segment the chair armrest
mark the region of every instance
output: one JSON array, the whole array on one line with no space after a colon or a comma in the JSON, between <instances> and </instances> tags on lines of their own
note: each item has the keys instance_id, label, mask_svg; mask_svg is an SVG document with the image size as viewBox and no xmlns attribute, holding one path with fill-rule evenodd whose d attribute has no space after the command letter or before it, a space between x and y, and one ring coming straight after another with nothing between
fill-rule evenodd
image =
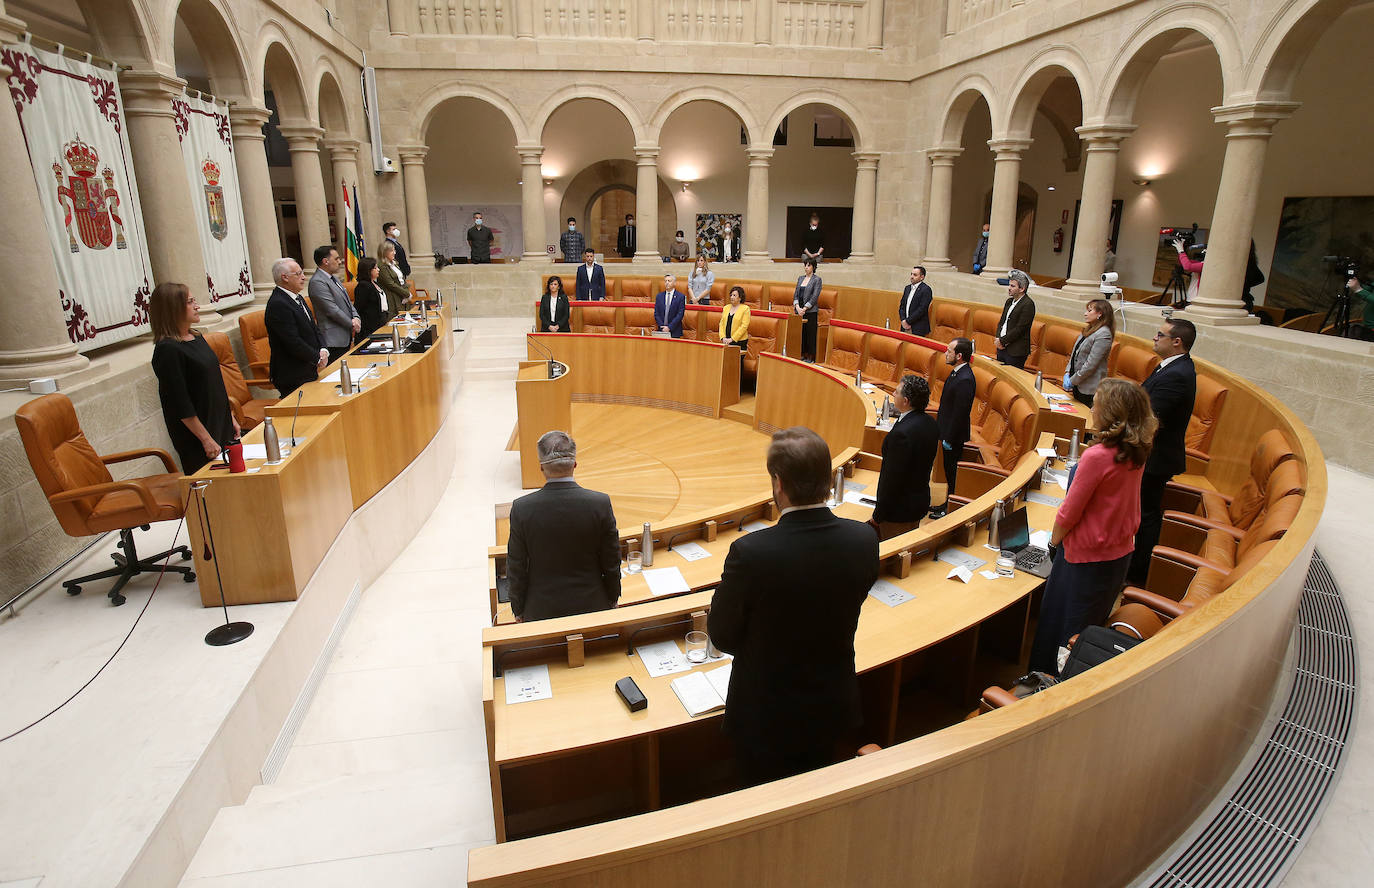
<instances>
[{"instance_id":1,"label":"chair armrest","mask_svg":"<svg viewBox=\"0 0 1374 888\"><path fill-rule=\"evenodd\" d=\"M1174 619L1182 615L1189 607L1181 601L1175 601L1140 588L1129 585L1122 593L1124 600L1140 604L1169 620Z\"/></svg>"},{"instance_id":2,"label":"chair armrest","mask_svg":"<svg viewBox=\"0 0 1374 888\"><path fill-rule=\"evenodd\" d=\"M992 709L1002 708L1012 704L1018 702L1018 698L1010 692L1000 687L994 686L985 689L982 693L982 700Z\"/></svg>"},{"instance_id":3,"label":"chair armrest","mask_svg":"<svg viewBox=\"0 0 1374 888\"><path fill-rule=\"evenodd\" d=\"M1232 536L1238 541L1244 536L1244 531L1236 527L1209 519L1193 514L1169 510L1164 513L1164 521L1172 521L1205 530L1213 530L1222 531Z\"/></svg>"},{"instance_id":4,"label":"chair armrest","mask_svg":"<svg viewBox=\"0 0 1374 888\"><path fill-rule=\"evenodd\" d=\"M1210 457L1208 453L1191 447L1186 447L1185 450L1186 456L1200 461L1204 463L1209 463Z\"/></svg>"},{"instance_id":5,"label":"chair armrest","mask_svg":"<svg viewBox=\"0 0 1374 888\"><path fill-rule=\"evenodd\" d=\"M1169 482L1164 489L1163 506L1167 509L1192 513L1198 513L1202 507L1203 490L1197 487L1177 482Z\"/></svg>"},{"instance_id":6,"label":"chair armrest","mask_svg":"<svg viewBox=\"0 0 1374 888\"><path fill-rule=\"evenodd\" d=\"M154 448L127 451L104 455L100 457L102 462L107 465L139 458L156 456L161 459L168 473L173 473L178 471L170 456L165 450Z\"/></svg>"},{"instance_id":7,"label":"chair armrest","mask_svg":"<svg viewBox=\"0 0 1374 888\"><path fill-rule=\"evenodd\" d=\"M151 515L157 511L158 506L151 493L145 486L131 481L114 481L68 490L49 496L48 501L52 504L64 503L94 496L102 496L122 490L132 491L138 495L144 507Z\"/></svg>"},{"instance_id":8,"label":"chair armrest","mask_svg":"<svg viewBox=\"0 0 1374 888\"><path fill-rule=\"evenodd\" d=\"M1208 569L1223 574L1229 573L1231 568L1197 555L1163 546L1156 546L1151 556L1156 559L1161 558L1167 559L1189 567L1194 571L1201 569Z\"/></svg>"},{"instance_id":9,"label":"chair armrest","mask_svg":"<svg viewBox=\"0 0 1374 888\"><path fill-rule=\"evenodd\" d=\"M255 376L244 379L245 384L252 388L271 389L275 389L276 387L269 377L257 377Z\"/></svg>"}]
</instances>

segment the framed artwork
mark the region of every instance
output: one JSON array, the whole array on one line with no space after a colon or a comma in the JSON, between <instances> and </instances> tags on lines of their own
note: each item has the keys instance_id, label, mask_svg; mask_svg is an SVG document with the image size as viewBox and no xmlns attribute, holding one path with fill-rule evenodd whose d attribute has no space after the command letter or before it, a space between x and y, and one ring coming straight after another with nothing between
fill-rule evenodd
<instances>
[{"instance_id":1,"label":"framed artwork","mask_svg":"<svg viewBox=\"0 0 1374 888\"><path fill-rule=\"evenodd\" d=\"M697 256L705 256L711 261L716 261L720 258L717 254L716 241L720 235L727 220L731 223L733 231L738 233L742 240L742 216L738 213L706 213L696 215L696 224L695 239Z\"/></svg>"},{"instance_id":2,"label":"framed artwork","mask_svg":"<svg viewBox=\"0 0 1374 888\"><path fill-rule=\"evenodd\" d=\"M1284 201L1264 301L1266 306L1310 312L1327 310L1344 283L1334 272L1334 263L1323 258L1327 256L1354 259L1363 271L1362 279L1367 280L1374 271L1374 196L1343 196L1339 197L1287 197Z\"/></svg>"}]
</instances>

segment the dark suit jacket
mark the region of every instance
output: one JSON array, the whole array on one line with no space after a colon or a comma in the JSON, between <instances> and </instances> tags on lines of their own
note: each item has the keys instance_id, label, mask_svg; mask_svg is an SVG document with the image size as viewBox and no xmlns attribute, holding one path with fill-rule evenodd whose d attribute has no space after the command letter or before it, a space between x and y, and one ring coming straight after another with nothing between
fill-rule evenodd
<instances>
[{"instance_id":1,"label":"dark suit jacket","mask_svg":"<svg viewBox=\"0 0 1374 888\"><path fill-rule=\"evenodd\" d=\"M683 320L685 313L686 297L677 290L659 292L655 298L654 321L656 329L661 329L664 325L668 327L673 338L683 338Z\"/></svg>"},{"instance_id":2,"label":"dark suit jacket","mask_svg":"<svg viewBox=\"0 0 1374 888\"><path fill-rule=\"evenodd\" d=\"M406 251L398 240L387 238L396 248L396 263L407 278L411 276L411 267L408 261Z\"/></svg>"},{"instance_id":3,"label":"dark suit jacket","mask_svg":"<svg viewBox=\"0 0 1374 888\"><path fill-rule=\"evenodd\" d=\"M1152 449L1144 470L1148 474L1176 475L1186 470L1186 453L1185 438L1196 395L1196 375L1194 363L1189 355L1184 354L1165 367L1159 368L1142 384L1149 397L1152 409L1159 422Z\"/></svg>"},{"instance_id":4,"label":"dark suit jacket","mask_svg":"<svg viewBox=\"0 0 1374 888\"><path fill-rule=\"evenodd\" d=\"M269 373L273 383L283 398L302 384L316 380L320 349L324 346L317 325L306 309L297 304L293 295L280 287L276 287L270 296L266 306L264 320L268 336L270 352Z\"/></svg>"},{"instance_id":5,"label":"dark suit jacket","mask_svg":"<svg viewBox=\"0 0 1374 888\"><path fill-rule=\"evenodd\" d=\"M970 440L970 416L976 392L976 382L970 364L960 364L946 381L942 391L936 418L940 439L958 447Z\"/></svg>"},{"instance_id":6,"label":"dark suit jacket","mask_svg":"<svg viewBox=\"0 0 1374 888\"><path fill-rule=\"evenodd\" d=\"M882 446L882 463L873 518L881 522L918 522L930 509L929 480L939 444L939 431L936 421L923 411L912 410L887 433Z\"/></svg>"},{"instance_id":7,"label":"dark suit jacket","mask_svg":"<svg viewBox=\"0 0 1374 888\"><path fill-rule=\"evenodd\" d=\"M618 228L617 245L617 251L622 258L632 258L637 249L637 229L633 226L623 225Z\"/></svg>"},{"instance_id":8,"label":"dark suit jacket","mask_svg":"<svg viewBox=\"0 0 1374 888\"><path fill-rule=\"evenodd\" d=\"M619 598L621 586L619 534L610 499L605 493L585 489L571 481L549 481L538 491L515 500L511 507L507 562L511 605L515 615L527 621L584 613L614 607Z\"/></svg>"},{"instance_id":9,"label":"dark suit jacket","mask_svg":"<svg viewBox=\"0 0 1374 888\"><path fill-rule=\"evenodd\" d=\"M550 310L550 300L547 292L540 300L539 308L540 332L549 332L550 325L557 325L560 332L570 332L570 307L568 299L565 295L558 300L557 310L551 317Z\"/></svg>"},{"instance_id":10,"label":"dark suit jacket","mask_svg":"<svg viewBox=\"0 0 1374 888\"><path fill-rule=\"evenodd\" d=\"M575 296L578 301L596 300L605 300L605 276L603 266L593 263L590 281L587 276L587 270L585 262L578 266L576 277Z\"/></svg>"},{"instance_id":11,"label":"dark suit jacket","mask_svg":"<svg viewBox=\"0 0 1374 888\"><path fill-rule=\"evenodd\" d=\"M899 313L904 321L909 325L914 335L927 336L930 332L929 309L933 296L932 290L926 282L922 281L914 285L909 284L904 290L899 306ZM916 295L908 301L908 297L914 289Z\"/></svg>"},{"instance_id":12,"label":"dark suit jacket","mask_svg":"<svg viewBox=\"0 0 1374 888\"><path fill-rule=\"evenodd\" d=\"M741 238L737 231L732 230L731 243L731 256L729 261L736 262L741 261ZM724 239L723 234L717 236L714 240L714 244L717 261L725 261L724 252Z\"/></svg>"},{"instance_id":13,"label":"dark suit jacket","mask_svg":"<svg viewBox=\"0 0 1374 888\"><path fill-rule=\"evenodd\" d=\"M386 296L376 284L370 281L358 281L354 293L354 303L361 322L360 336L364 336L378 329L392 318L389 301Z\"/></svg>"},{"instance_id":14,"label":"dark suit jacket","mask_svg":"<svg viewBox=\"0 0 1374 888\"><path fill-rule=\"evenodd\" d=\"M1018 301L1009 321L1006 316L1012 305L1012 299L1008 296L998 322L996 330L1000 332L1003 322L1007 320L1007 336L1000 337L1004 347L1003 350L1007 356L1017 358L1029 355L1031 348L1031 331L1036 311L1035 305L1028 293Z\"/></svg>"},{"instance_id":15,"label":"dark suit jacket","mask_svg":"<svg viewBox=\"0 0 1374 888\"><path fill-rule=\"evenodd\" d=\"M731 544L707 619L710 637L717 648L735 654L723 727L738 743L789 751L826 747L861 722L859 686L855 671L853 645L860 609L879 572L877 535L869 525L836 517L826 508L788 512L773 528L752 532Z\"/></svg>"}]
</instances>

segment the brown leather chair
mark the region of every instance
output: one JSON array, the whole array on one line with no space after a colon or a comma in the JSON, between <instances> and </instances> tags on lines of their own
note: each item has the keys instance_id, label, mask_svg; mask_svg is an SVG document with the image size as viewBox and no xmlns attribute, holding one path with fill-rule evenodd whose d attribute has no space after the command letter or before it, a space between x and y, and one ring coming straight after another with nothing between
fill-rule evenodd
<instances>
[{"instance_id":1,"label":"brown leather chair","mask_svg":"<svg viewBox=\"0 0 1374 888\"><path fill-rule=\"evenodd\" d=\"M819 292L817 305L818 309L818 325L828 325L833 317L838 302L838 290L834 288L823 288Z\"/></svg>"},{"instance_id":2,"label":"brown leather chair","mask_svg":"<svg viewBox=\"0 0 1374 888\"><path fill-rule=\"evenodd\" d=\"M1109 375L1126 379L1138 383L1143 383L1161 360L1152 350L1129 344L1123 346L1117 351L1115 364L1109 369Z\"/></svg>"},{"instance_id":3,"label":"brown leather chair","mask_svg":"<svg viewBox=\"0 0 1374 888\"><path fill-rule=\"evenodd\" d=\"M1209 520L1238 527L1248 527L1266 504L1269 475L1282 463L1295 459L1294 450L1280 430L1272 429L1260 436L1252 453L1250 464L1250 474L1240 489L1232 496L1175 481L1170 483L1166 491L1164 503L1166 509L1199 515Z\"/></svg>"},{"instance_id":4,"label":"brown leather chair","mask_svg":"<svg viewBox=\"0 0 1374 888\"><path fill-rule=\"evenodd\" d=\"M652 302L656 291L654 280L649 278L622 278L620 284L620 301L629 301Z\"/></svg>"},{"instance_id":5,"label":"brown leather chair","mask_svg":"<svg viewBox=\"0 0 1374 888\"><path fill-rule=\"evenodd\" d=\"M138 556L132 531L135 526L147 530L151 523L183 518L185 509L178 489L181 476L166 450L144 449L99 456L83 434L70 398L60 393L45 395L24 404L15 411L15 420L29 463L62 529L72 537L84 537L119 530L121 554L111 554L116 567L62 583L70 596L81 593L81 583L113 577L116 581L107 594L115 606L126 603L121 591L130 579L140 573L161 571L163 559L178 553L183 561L191 559L191 550L183 545L142 559ZM115 482L107 465L145 457L159 457L166 473ZM185 583L196 580L192 567L168 564L166 570L181 574Z\"/></svg>"},{"instance_id":6,"label":"brown leather chair","mask_svg":"<svg viewBox=\"0 0 1374 888\"><path fill-rule=\"evenodd\" d=\"M631 306L623 309L625 333L631 335L648 335L656 329L654 325L654 310L652 306Z\"/></svg>"},{"instance_id":7,"label":"brown leather chair","mask_svg":"<svg viewBox=\"0 0 1374 888\"><path fill-rule=\"evenodd\" d=\"M355 290L358 282L356 279L348 281L343 285L346 293L351 303L355 303Z\"/></svg>"},{"instance_id":8,"label":"brown leather chair","mask_svg":"<svg viewBox=\"0 0 1374 888\"><path fill-rule=\"evenodd\" d=\"M903 341L890 336L870 335L868 352L864 367L864 376L871 382L891 389L902 379L897 373L900 364ZM832 327L832 333L839 329Z\"/></svg>"},{"instance_id":9,"label":"brown leather chair","mask_svg":"<svg viewBox=\"0 0 1374 888\"><path fill-rule=\"evenodd\" d=\"M829 352L826 361L826 365L851 376L860 365L863 355L865 333L859 330L841 327L833 327L830 332Z\"/></svg>"},{"instance_id":10,"label":"brown leather chair","mask_svg":"<svg viewBox=\"0 0 1374 888\"><path fill-rule=\"evenodd\" d=\"M1185 438L1187 458L1199 464L1188 468L1190 473L1203 474L1210 460L1210 447L1215 429L1225 404L1229 390L1222 383L1207 375L1199 374L1196 380L1197 387L1193 410L1189 422Z\"/></svg>"},{"instance_id":11,"label":"brown leather chair","mask_svg":"<svg viewBox=\"0 0 1374 888\"><path fill-rule=\"evenodd\" d=\"M709 328L712 313L703 311L689 304L684 311L683 322L683 338L689 340L698 340L702 339L700 328L704 324Z\"/></svg>"},{"instance_id":12,"label":"brown leather chair","mask_svg":"<svg viewBox=\"0 0 1374 888\"><path fill-rule=\"evenodd\" d=\"M1057 324L1048 324L1044 330L1038 367L1044 378L1060 383L1068 366L1079 331L1068 326Z\"/></svg>"},{"instance_id":13,"label":"brown leather chair","mask_svg":"<svg viewBox=\"0 0 1374 888\"><path fill-rule=\"evenodd\" d=\"M980 428L987 416L990 406L992 394L999 382L997 374L992 370L985 367L980 364L972 367L975 380L975 396L970 415L970 424L973 429Z\"/></svg>"},{"instance_id":14,"label":"brown leather chair","mask_svg":"<svg viewBox=\"0 0 1374 888\"><path fill-rule=\"evenodd\" d=\"M965 307L936 300L932 302L929 314L931 325L931 332L927 338L947 343L956 338L965 337L968 326L970 310Z\"/></svg>"},{"instance_id":15,"label":"brown leather chair","mask_svg":"<svg viewBox=\"0 0 1374 888\"><path fill-rule=\"evenodd\" d=\"M1037 320L1032 322L1031 331L1031 348L1023 368L1033 372L1039 370L1044 338L1047 326L1044 322Z\"/></svg>"},{"instance_id":16,"label":"brown leather chair","mask_svg":"<svg viewBox=\"0 0 1374 888\"><path fill-rule=\"evenodd\" d=\"M976 353L990 356L995 354L994 340L997 334L997 323L1000 318L1000 311L991 309L977 309L972 312L972 333L970 337L974 343Z\"/></svg>"},{"instance_id":17,"label":"brown leather chair","mask_svg":"<svg viewBox=\"0 0 1374 888\"><path fill-rule=\"evenodd\" d=\"M735 282L741 287L745 294L745 304L750 305L751 311L760 310L767 310L765 303L765 285L756 283ZM784 305L783 311L787 310Z\"/></svg>"},{"instance_id":18,"label":"brown leather chair","mask_svg":"<svg viewBox=\"0 0 1374 888\"><path fill-rule=\"evenodd\" d=\"M602 334L615 334L616 308L609 306L587 305L580 308L580 313L582 328L580 332Z\"/></svg>"},{"instance_id":19,"label":"brown leather chair","mask_svg":"<svg viewBox=\"0 0 1374 888\"><path fill-rule=\"evenodd\" d=\"M259 425L265 416L265 408L276 403L278 399L259 399L254 397L240 370L227 333L207 333L205 338L219 360L222 376L235 418L242 430L246 431Z\"/></svg>"},{"instance_id":20,"label":"brown leather chair","mask_svg":"<svg viewBox=\"0 0 1374 888\"><path fill-rule=\"evenodd\" d=\"M742 373L745 378L755 379L761 354L767 352L777 353L779 349L778 334L784 327L780 319L771 317L751 316L747 351L742 357Z\"/></svg>"},{"instance_id":21,"label":"brown leather chair","mask_svg":"<svg viewBox=\"0 0 1374 888\"><path fill-rule=\"evenodd\" d=\"M244 379L249 386L273 388L270 379L270 346L265 323L265 311L257 311L240 315L238 323L245 354L252 377Z\"/></svg>"},{"instance_id":22,"label":"brown leather chair","mask_svg":"<svg viewBox=\"0 0 1374 888\"><path fill-rule=\"evenodd\" d=\"M431 298L428 291L423 288L417 288L413 280L408 279L407 282L411 295L408 303L412 304L422 299L430 302Z\"/></svg>"}]
</instances>

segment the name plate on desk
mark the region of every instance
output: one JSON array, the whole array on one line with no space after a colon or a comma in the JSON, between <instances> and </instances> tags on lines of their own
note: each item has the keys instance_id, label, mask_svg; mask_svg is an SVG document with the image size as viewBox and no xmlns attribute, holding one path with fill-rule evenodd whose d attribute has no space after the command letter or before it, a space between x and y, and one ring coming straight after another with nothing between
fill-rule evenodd
<instances>
[{"instance_id":1,"label":"name plate on desk","mask_svg":"<svg viewBox=\"0 0 1374 888\"><path fill-rule=\"evenodd\" d=\"M987 561L953 548L949 548L939 552L935 559L957 568L961 567L971 572L985 565Z\"/></svg>"},{"instance_id":2,"label":"name plate on desk","mask_svg":"<svg viewBox=\"0 0 1374 888\"><path fill-rule=\"evenodd\" d=\"M885 580L878 580L870 590L869 596L890 607L895 607L913 599L914 596L897 586Z\"/></svg>"},{"instance_id":3,"label":"name plate on desk","mask_svg":"<svg viewBox=\"0 0 1374 888\"><path fill-rule=\"evenodd\" d=\"M532 666L516 667L505 670L504 674L506 701L508 705L550 698L553 696L550 681L548 667L545 663Z\"/></svg>"}]
</instances>

